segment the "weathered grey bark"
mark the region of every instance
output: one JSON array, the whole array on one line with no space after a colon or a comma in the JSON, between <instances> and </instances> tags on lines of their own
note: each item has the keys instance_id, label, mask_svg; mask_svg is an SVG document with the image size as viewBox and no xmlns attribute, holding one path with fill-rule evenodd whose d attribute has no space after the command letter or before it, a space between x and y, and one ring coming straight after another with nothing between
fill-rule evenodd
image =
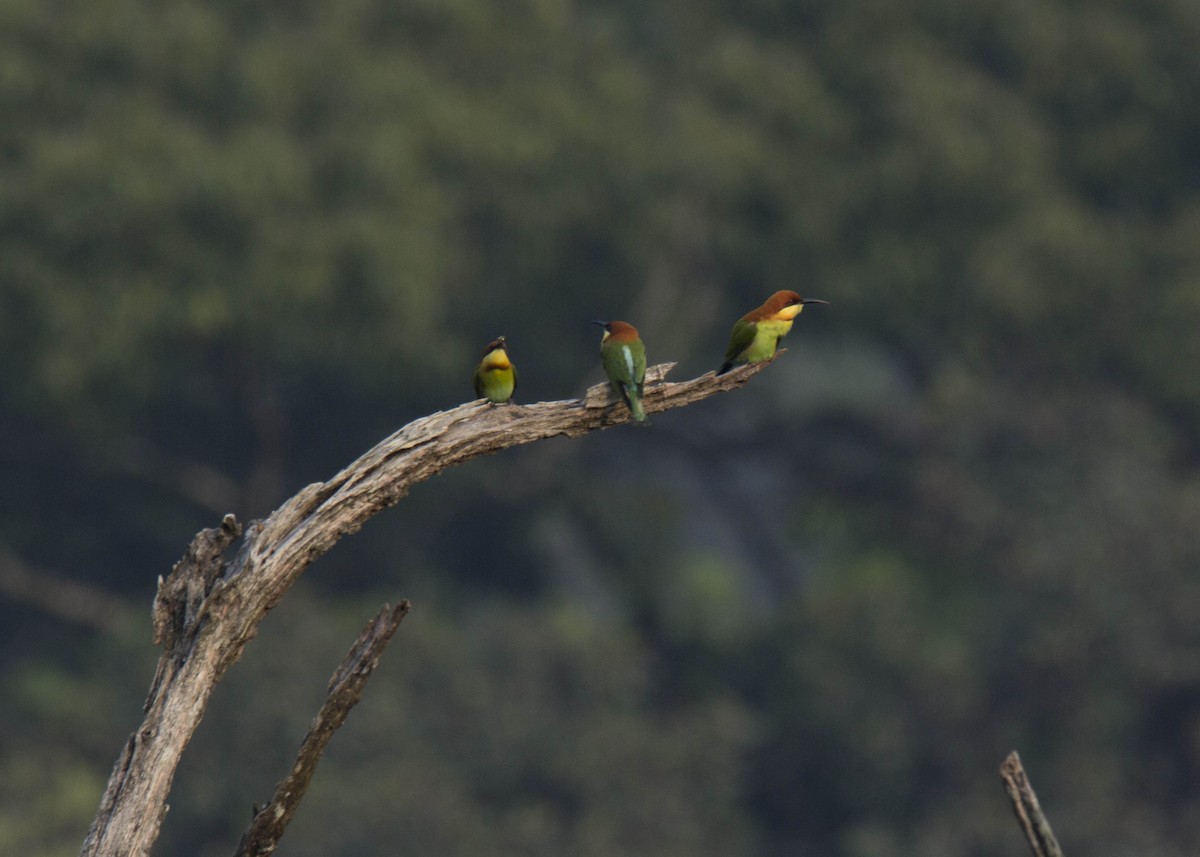
<instances>
[{"instance_id":1,"label":"weathered grey bark","mask_svg":"<svg viewBox=\"0 0 1200 857\"><path fill-rule=\"evenodd\" d=\"M444 469L476 457L557 435L573 437L629 421L628 410L614 399L605 384L590 388L585 399L502 406L474 402L418 419L387 438L327 482L308 485L263 521L243 527L229 514L219 528L201 531L165 581L160 581L154 608L154 640L164 647L144 709L143 723L127 742L118 759L81 852L82 857L140 857L147 854L158 835L177 764L203 714L215 684L238 658L267 612L275 606L308 565L331 548L343 536L357 531L369 518L400 500L412 487ZM743 385L767 363L740 368L718 378L712 373L681 383L661 382L674 363L649 369L644 407L649 414L683 406ZM227 561L223 554L237 541L236 553Z\"/></svg>"},{"instance_id":2,"label":"weathered grey bark","mask_svg":"<svg viewBox=\"0 0 1200 857\"><path fill-rule=\"evenodd\" d=\"M1017 752L1013 750L1000 766L1000 774L1014 807L1014 811L1035 857L1062 857L1062 851L1041 808L1038 800L1029 782Z\"/></svg>"},{"instance_id":3,"label":"weathered grey bark","mask_svg":"<svg viewBox=\"0 0 1200 857\"><path fill-rule=\"evenodd\" d=\"M255 816L240 843L234 857L265 857L273 852L310 784L318 762L334 732L343 724L349 712L361 698L366 683L380 659L385 648L409 610L411 604L405 599L395 607L386 606L367 625L338 669L330 679L327 698L310 727L289 775L280 782L272 799L265 807L255 809Z\"/></svg>"}]
</instances>

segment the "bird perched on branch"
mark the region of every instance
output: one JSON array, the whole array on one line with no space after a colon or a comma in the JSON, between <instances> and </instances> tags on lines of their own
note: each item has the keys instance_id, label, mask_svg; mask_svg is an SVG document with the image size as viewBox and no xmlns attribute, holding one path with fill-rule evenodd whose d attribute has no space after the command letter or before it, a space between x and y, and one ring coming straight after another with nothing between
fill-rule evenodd
<instances>
[{"instance_id":1,"label":"bird perched on branch","mask_svg":"<svg viewBox=\"0 0 1200 857\"><path fill-rule=\"evenodd\" d=\"M635 422L645 425L646 417L642 403L646 365L645 349L636 329L625 321L593 321L604 329L600 348L603 367L613 389L626 403Z\"/></svg>"},{"instance_id":2,"label":"bird perched on branch","mask_svg":"<svg viewBox=\"0 0 1200 857\"><path fill-rule=\"evenodd\" d=\"M731 339L722 365L716 375L724 374L735 366L767 360L775 355L779 342L790 330L796 316L809 304L828 304L824 300L803 298L794 291L782 290L772 295L764 304L745 315L734 324Z\"/></svg>"},{"instance_id":3,"label":"bird perched on branch","mask_svg":"<svg viewBox=\"0 0 1200 857\"><path fill-rule=\"evenodd\" d=\"M507 353L505 336L501 336L486 345L482 359L474 374L474 389L477 397L484 398L495 404L506 403L510 401L517 387L517 372Z\"/></svg>"}]
</instances>

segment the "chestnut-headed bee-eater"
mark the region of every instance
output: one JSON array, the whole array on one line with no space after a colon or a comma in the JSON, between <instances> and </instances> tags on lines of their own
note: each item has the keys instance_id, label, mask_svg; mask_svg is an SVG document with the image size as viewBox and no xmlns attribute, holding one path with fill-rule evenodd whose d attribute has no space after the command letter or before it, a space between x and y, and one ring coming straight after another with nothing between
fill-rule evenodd
<instances>
[{"instance_id":1,"label":"chestnut-headed bee-eater","mask_svg":"<svg viewBox=\"0 0 1200 857\"><path fill-rule=\"evenodd\" d=\"M603 367L613 389L626 403L635 422L645 424L646 418L642 403L646 365L645 349L636 329L625 321L593 321L604 329L600 349Z\"/></svg>"},{"instance_id":2,"label":"chestnut-headed bee-eater","mask_svg":"<svg viewBox=\"0 0 1200 857\"><path fill-rule=\"evenodd\" d=\"M790 331L795 318L807 304L828 304L824 300L803 298L794 291L782 290L776 292L762 305L744 316L734 324L731 338L723 363L716 374L721 376L735 366L767 360L775 355L779 341Z\"/></svg>"},{"instance_id":3,"label":"chestnut-headed bee-eater","mask_svg":"<svg viewBox=\"0 0 1200 857\"><path fill-rule=\"evenodd\" d=\"M482 359L474 374L474 389L477 397L486 398L489 402L497 404L509 402L517 387L517 375L516 370L507 353L505 336L501 336L486 345Z\"/></svg>"}]
</instances>

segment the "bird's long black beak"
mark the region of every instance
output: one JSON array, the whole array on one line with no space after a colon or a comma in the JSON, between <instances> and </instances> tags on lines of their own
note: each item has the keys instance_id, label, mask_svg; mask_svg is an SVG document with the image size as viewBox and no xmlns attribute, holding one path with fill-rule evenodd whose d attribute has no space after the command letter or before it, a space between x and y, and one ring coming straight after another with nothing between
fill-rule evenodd
<instances>
[{"instance_id":1,"label":"bird's long black beak","mask_svg":"<svg viewBox=\"0 0 1200 857\"><path fill-rule=\"evenodd\" d=\"M609 322L597 320L592 320L590 323L603 327L607 328Z\"/></svg>"},{"instance_id":2,"label":"bird's long black beak","mask_svg":"<svg viewBox=\"0 0 1200 857\"><path fill-rule=\"evenodd\" d=\"M801 300L801 304L822 304L827 305L829 302L825 300L819 299L806 298Z\"/></svg>"}]
</instances>

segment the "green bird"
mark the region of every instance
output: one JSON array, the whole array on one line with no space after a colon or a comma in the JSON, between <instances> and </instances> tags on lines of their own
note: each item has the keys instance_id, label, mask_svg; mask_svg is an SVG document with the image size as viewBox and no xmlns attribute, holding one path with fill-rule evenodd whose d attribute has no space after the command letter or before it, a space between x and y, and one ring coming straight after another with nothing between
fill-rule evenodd
<instances>
[{"instance_id":1,"label":"green bird","mask_svg":"<svg viewBox=\"0 0 1200 857\"><path fill-rule=\"evenodd\" d=\"M636 423L647 424L642 402L646 364L645 349L636 329L624 321L593 321L604 329L600 349L603 367L614 392L625 401Z\"/></svg>"},{"instance_id":2,"label":"green bird","mask_svg":"<svg viewBox=\"0 0 1200 857\"><path fill-rule=\"evenodd\" d=\"M796 317L806 304L828 304L825 300L803 298L794 291L784 290L775 293L762 305L744 316L734 324L731 339L722 365L716 375L724 374L737 365L764 361L774 357L779 342L790 330Z\"/></svg>"},{"instance_id":3,"label":"green bird","mask_svg":"<svg viewBox=\"0 0 1200 857\"><path fill-rule=\"evenodd\" d=\"M480 363L474 374L474 389L477 397L484 398L495 404L506 403L510 401L517 387L517 375L516 370L507 353L505 336L500 336L487 345Z\"/></svg>"}]
</instances>

